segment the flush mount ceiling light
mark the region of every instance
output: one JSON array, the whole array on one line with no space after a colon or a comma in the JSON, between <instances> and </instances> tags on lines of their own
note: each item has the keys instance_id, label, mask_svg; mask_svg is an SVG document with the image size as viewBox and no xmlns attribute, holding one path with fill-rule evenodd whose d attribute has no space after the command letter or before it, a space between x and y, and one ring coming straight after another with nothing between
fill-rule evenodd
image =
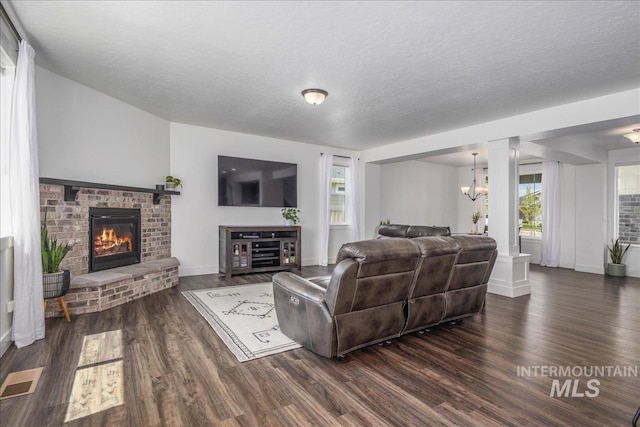
<instances>
[{"instance_id":1,"label":"flush mount ceiling light","mask_svg":"<svg viewBox=\"0 0 640 427\"><path fill-rule=\"evenodd\" d=\"M325 98L328 96L328 92L320 89L307 89L302 91L302 95L307 103L314 105L318 105L324 102Z\"/></svg>"},{"instance_id":2,"label":"flush mount ceiling light","mask_svg":"<svg viewBox=\"0 0 640 427\"><path fill-rule=\"evenodd\" d=\"M476 176L476 157L479 153L472 153L474 157L473 170L472 168L473 178L471 186L467 187L460 187L462 193L467 196L473 201L474 201L481 196L485 196L488 195L488 188L481 186L483 187L477 185Z\"/></svg>"},{"instance_id":3,"label":"flush mount ceiling light","mask_svg":"<svg viewBox=\"0 0 640 427\"><path fill-rule=\"evenodd\" d=\"M636 144L640 144L640 128L636 128L630 133L624 134L623 136Z\"/></svg>"}]
</instances>

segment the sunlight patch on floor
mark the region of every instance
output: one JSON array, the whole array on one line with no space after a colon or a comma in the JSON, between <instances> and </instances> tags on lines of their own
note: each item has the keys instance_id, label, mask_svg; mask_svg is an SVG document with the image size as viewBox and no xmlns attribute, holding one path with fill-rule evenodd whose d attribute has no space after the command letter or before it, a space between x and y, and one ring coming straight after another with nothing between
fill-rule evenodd
<instances>
[{"instance_id":1,"label":"sunlight patch on floor","mask_svg":"<svg viewBox=\"0 0 640 427\"><path fill-rule=\"evenodd\" d=\"M84 337L83 345L78 366L81 367L122 358L122 330L116 330L92 335L88 335Z\"/></svg>"},{"instance_id":2,"label":"sunlight patch on floor","mask_svg":"<svg viewBox=\"0 0 640 427\"><path fill-rule=\"evenodd\" d=\"M75 376L65 420L67 422L74 420L124 404L124 392L122 350L122 330L116 330L97 334L85 336L77 370Z\"/></svg>"}]
</instances>

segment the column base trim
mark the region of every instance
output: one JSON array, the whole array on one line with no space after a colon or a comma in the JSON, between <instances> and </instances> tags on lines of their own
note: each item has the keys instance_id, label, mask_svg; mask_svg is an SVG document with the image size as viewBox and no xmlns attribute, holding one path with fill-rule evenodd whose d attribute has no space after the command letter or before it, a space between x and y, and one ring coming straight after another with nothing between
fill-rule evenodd
<instances>
[{"instance_id":1,"label":"column base trim","mask_svg":"<svg viewBox=\"0 0 640 427\"><path fill-rule=\"evenodd\" d=\"M504 255L498 254L491 277L488 282L488 292L490 293L513 298L531 294L531 286L529 282L529 267L531 256L526 254L510 255Z\"/></svg>"}]
</instances>

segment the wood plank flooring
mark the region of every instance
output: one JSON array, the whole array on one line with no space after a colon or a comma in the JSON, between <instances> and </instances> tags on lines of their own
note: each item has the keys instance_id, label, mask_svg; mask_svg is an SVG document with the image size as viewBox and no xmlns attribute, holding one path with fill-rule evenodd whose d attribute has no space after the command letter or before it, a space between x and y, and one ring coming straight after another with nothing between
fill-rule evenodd
<instances>
[{"instance_id":1,"label":"wood plank flooring","mask_svg":"<svg viewBox=\"0 0 640 427\"><path fill-rule=\"evenodd\" d=\"M342 359L324 359L302 348L240 364L195 309L181 296L180 291L270 281L270 274L238 276L230 279L215 275L181 278L179 286L100 313L75 316L70 325L62 318L46 319L46 339L19 350L12 346L0 360L0 382L11 372L38 367L45 367L36 393L0 402L0 426L122 425L127 426L291 426L307 425L386 426L628 426L640 403L640 378L635 376L563 377L517 375L518 367L545 366L565 367L606 366L637 367L640 363L640 279L617 278L532 266L530 277L533 290L532 295L514 299L488 294L485 312L456 325L448 324L350 353ZM122 361L124 403L65 423L74 379L79 363L84 336L122 330ZM553 379L563 386L565 379L579 380L575 394L586 392L588 379L599 380L596 397L550 397ZM308 277L330 273L331 268L305 267L302 274Z\"/></svg>"}]
</instances>

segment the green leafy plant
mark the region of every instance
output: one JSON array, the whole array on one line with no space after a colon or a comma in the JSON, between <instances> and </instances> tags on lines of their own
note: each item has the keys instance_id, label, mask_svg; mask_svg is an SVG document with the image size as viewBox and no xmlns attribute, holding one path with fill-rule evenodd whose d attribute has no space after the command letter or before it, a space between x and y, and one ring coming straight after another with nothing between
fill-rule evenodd
<instances>
[{"instance_id":1,"label":"green leafy plant","mask_svg":"<svg viewBox=\"0 0 640 427\"><path fill-rule=\"evenodd\" d=\"M612 238L612 246L608 246L608 248L612 264L622 264L623 257L629 249L631 245L629 244L625 247L620 243L618 238L614 241Z\"/></svg>"},{"instance_id":2,"label":"green leafy plant","mask_svg":"<svg viewBox=\"0 0 640 427\"><path fill-rule=\"evenodd\" d=\"M294 224L297 224L299 221L298 212L299 214L300 210L295 208L282 208L281 213L282 211L282 216L284 219L293 221Z\"/></svg>"},{"instance_id":3,"label":"green leafy plant","mask_svg":"<svg viewBox=\"0 0 640 427\"><path fill-rule=\"evenodd\" d=\"M166 175L165 182L168 183L172 183L174 184L176 188L182 186L181 179L179 178L168 175L167 177Z\"/></svg>"},{"instance_id":4,"label":"green leafy plant","mask_svg":"<svg viewBox=\"0 0 640 427\"><path fill-rule=\"evenodd\" d=\"M381 220L380 223L380 225L387 225L391 224L390 219L388 219L385 221L386 220Z\"/></svg>"},{"instance_id":5,"label":"green leafy plant","mask_svg":"<svg viewBox=\"0 0 640 427\"><path fill-rule=\"evenodd\" d=\"M43 224L41 226L41 247L42 267L43 273L58 273L60 264L71 248L70 244L58 244L57 239L50 239L48 234L47 221L47 213L45 210L45 216Z\"/></svg>"}]
</instances>

